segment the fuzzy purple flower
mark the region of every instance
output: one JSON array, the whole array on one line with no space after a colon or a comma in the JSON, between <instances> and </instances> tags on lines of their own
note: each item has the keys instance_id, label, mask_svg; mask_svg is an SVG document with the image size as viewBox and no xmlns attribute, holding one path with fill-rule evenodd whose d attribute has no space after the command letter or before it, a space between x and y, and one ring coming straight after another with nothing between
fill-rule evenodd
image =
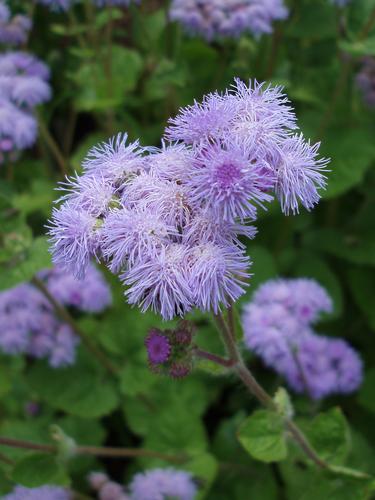
<instances>
[{"instance_id":1,"label":"fuzzy purple flower","mask_svg":"<svg viewBox=\"0 0 375 500\"><path fill-rule=\"evenodd\" d=\"M12 17L9 9L5 2L0 2L0 43L8 45L18 45L22 44L26 41L32 26L32 22L27 16L18 14Z\"/></svg>"},{"instance_id":2,"label":"fuzzy purple flower","mask_svg":"<svg viewBox=\"0 0 375 500\"><path fill-rule=\"evenodd\" d=\"M249 277L248 269L250 264L248 257L235 246L220 246L213 243L205 243L192 248L190 258L191 262L190 277L190 287L193 292L194 302L201 310L219 312L221 304L227 307L230 302L235 302L245 291L246 281Z\"/></svg>"},{"instance_id":3,"label":"fuzzy purple flower","mask_svg":"<svg viewBox=\"0 0 375 500\"><path fill-rule=\"evenodd\" d=\"M127 144L127 134L119 134L106 143L102 143L92 148L83 162L83 169L88 175L102 176L115 185L119 185L127 179L135 175L144 170L145 164L142 156L142 150L139 145L138 141L133 143Z\"/></svg>"},{"instance_id":4,"label":"fuzzy purple flower","mask_svg":"<svg viewBox=\"0 0 375 500\"><path fill-rule=\"evenodd\" d=\"M189 250L182 244L172 244L167 247L162 247L160 251L155 257L146 259L138 262L121 276L125 285L129 287L125 293L130 304L137 304L143 312L150 309L161 314L164 319L171 319L177 315L182 316L192 308L192 293L189 283L188 256Z\"/></svg>"},{"instance_id":5,"label":"fuzzy purple flower","mask_svg":"<svg viewBox=\"0 0 375 500\"><path fill-rule=\"evenodd\" d=\"M243 316L244 338L246 346L260 356L267 365L286 378L288 385L297 392L306 394L313 399L320 399L334 393L350 393L358 388L362 380L362 363L360 357L344 340L325 337L315 334L311 326L321 312L330 312L332 308L331 300L323 288L312 280L298 279L296 280L276 280L264 283L254 295L252 302L246 305Z\"/></svg>"},{"instance_id":6,"label":"fuzzy purple flower","mask_svg":"<svg viewBox=\"0 0 375 500\"><path fill-rule=\"evenodd\" d=\"M202 149L196 157L191 178L187 181L187 185L191 191L191 197L194 204L200 208L207 206L220 218L230 222L237 218L243 219L256 217L256 206L272 200L272 196L267 193L273 186L275 181L272 169L265 162L258 160L251 147L246 144L239 144L235 142L221 144L215 143Z\"/></svg>"},{"instance_id":7,"label":"fuzzy purple flower","mask_svg":"<svg viewBox=\"0 0 375 500\"><path fill-rule=\"evenodd\" d=\"M137 261L148 257L153 258L160 250L162 246L168 244L171 236L177 236L177 232L173 226L169 225L160 218L157 212L149 210L146 208L141 208L136 211L123 208L111 211L105 220L102 230L102 251L105 258L110 259L109 269L117 273L128 261L131 266Z\"/></svg>"},{"instance_id":8,"label":"fuzzy purple flower","mask_svg":"<svg viewBox=\"0 0 375 500\"><path fill-rule=\"evenodd\" d=\"M193 307L216 310L241 296L250 264L243 252L246 245L243 240L255 237L255 228L249 223L256 218L258 207L265 207L277 195L284 212L298 212L298 203L310 210L319 200L319 189L325 186L324 172L327 161L316 156L319 145L312 146L300 136L292 135L297 127L295 114L281 88L254 82L246 84L236 79L232 89L222 94L214 93L183 109L169 122L161 148L141 147L138 141L128 144L126 135L119 134L107 143L94 147L83 162L84 174L67 181L64 188L67 192L59 201L63 204L54 211L50 227L53 261L81 276L92 255L104 262L112 272L118 274L126 287L125 294L130 304L136 304L144 311L151 309L166 319L185 314ZM298 314L305 315L307 322L315 313L302 305Z\"/></svg>"},{"instance_id":9,"label":"fuzzy purple flower","mask_svg":"<svg viewBox=\"0 0 375 500\"><path fill-rule=\"evenodd\" d=\"M78 339L69 326L63 323L57 318L51 305L40 291L30 284L23 284L0 293L0 347L3 352L10 355L25 354L38 359L46 358L52 367L60 367L74 364ZM101 312L111 303L110 291L102 276L94 267L90 266L84 282L79 282L71 275L67 275L61 268L47 269L42 271L37 275L44 283L56 300L67 307L74 306L80 311L91 312Z\"/></svg>"},{"instance_id":10,"label":"fuzzy purple flower","mask_svg":"<svg viewBox=\"0 0 375 500\"><path fill-rule=\"evenodd\" d=\"M25 52L20 52L12 51L0 55L0 74L5 76L17 76L21 75L37 77L45 81L49 80L50 76L50 72L48 67L44 63L34 56Z\"/></svg>"},{"instance_id":11,"label":"fuzzy purple flower","mask_svg":"<svg viewBox=\"0 0 375 500\"><path fill-rule=\"evenodd\" d=\"M149 362L153 365L156 365L164 363L168 360L171 352L171 346L169 341L167 337L163 335L157 330L151 330L145 340L145 343L147 350Z\"/></svg>"},{"instance_id":12,"label":"fuzzy purple flower","mask_svg":"<svg viewBox=\"0 0 375 500\"><path fill-rule=\"evenodd\" d=\"M259 36L264 33L268 34L273 32L272 23L277 20L287 19L288 11L282 0L207 0L203 2L200 0L173 0L170 11L170 16L172 20L180 22L188 33L201 36L209 41L216 38L229 37L238 38L243 32L251 32L254 36Z\"/></svg>"},{"instance_id":13,"label":"fuzzy purple flower","mask_svg":"<svg viewBox=\"0 0 375 500\"><path fill-rule=\"evenodd\" d=\"M3 500L72 500L72 496L69 491L61 487L55 486L50 486L48 485L35 488L28 488L21 486L16 486L10 494L3 496Z\"/></svg>"},{"instance_id":14,"label":"fuzzy purple flower","mask_svg":"<svg viewBox=\"0 0 375 500\"><path fill-rule=\"evenodd\" d=\"M130 485L130 495L132 500L163 500L166 498L174 498L177 500L194 500L197 493L197 487L190 473L170 468L165 469L155 469L147 471L143 473L139 473L134 476Z\"/></svg>"}]
</instances>

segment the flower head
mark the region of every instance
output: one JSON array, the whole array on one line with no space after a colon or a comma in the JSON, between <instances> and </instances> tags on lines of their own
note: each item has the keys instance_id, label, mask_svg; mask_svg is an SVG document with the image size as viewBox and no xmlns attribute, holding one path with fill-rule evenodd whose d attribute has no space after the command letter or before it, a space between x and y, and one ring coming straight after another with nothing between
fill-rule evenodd
<instances>
[{"instance_id":1,"label":"flower head","mask_svg":"<svg viewBox=\"0 0 375 500\"><path fill-rule=\"evenodd\" d=\"M149 333L145 340L145 343L147 350L149 362L153 365L156 365L164 363L167 361L171 352L171 346L169 341L167 337L165 336L158 330L153 329Z\"/></svg>"},{"instance_id":2,"label":"flower head","mask_svg":"<svg viewBox=\"0 0 375 500\"><path fill-rule=\"evenodd\" d=\"M130 485L130 489L131 499L136 500L163 500L169 497L179 500L193 500L197 492L197 488L190 473L170 468L165 469L155 469L147 471L144 473L139 473L134 476Z\"/></svg>"},{"instance_id":3,"label":"flower head","mask_svg":"<svg viewBox=\"0 0 375 500\"><path fill-rule=\"evenodd\" d=\"M43 486L35 488L27 488L19 485L14 488L12 492L4 496L3 495L3 500L72 500L72 497L69 491L61 487L55 486Z\"/></svg>"}]
</instances>

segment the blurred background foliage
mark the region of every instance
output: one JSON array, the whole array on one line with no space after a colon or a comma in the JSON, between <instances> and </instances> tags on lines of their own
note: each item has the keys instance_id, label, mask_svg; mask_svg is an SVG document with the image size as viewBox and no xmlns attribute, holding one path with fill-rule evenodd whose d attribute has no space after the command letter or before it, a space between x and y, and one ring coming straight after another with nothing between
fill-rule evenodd
<instances>
[{"instance_id":1,"label":"blurred background foliage","mask_svg":"<svg viewBox=\"0 0 375 500\"><path fill-rule=\"evenodd\" d=\"M366 370L362 389L354 396L330 398L316 404L301 396L293 396L297 417L320 452L336 463L374 473L375 353L375 169L375 111L365 105L354 81L362 56L375 54L374 0L356 0L344 10L333 6L328 0L290 0L290 19L276 25L273 35L255 39L249 36L210 43L185 35L177 24L167 22L167 1L145 0L127 9L92 10L88 3L66 13L53 13L22 0L14 0L14 9L32 10L34 25L27 48L51 66L53 100L39 110L40 135L37 146L23 154L15 164L0 167L0 289L6 289L30 278L40 269L51 265L44 232L54 198L56 181L78 169L89 147L123 130L133 139L140 137L142 144L158 145L167 118L208 91L228 89L235 76L283 85L295 108L304 134L312 140L322 140L322 153L332 159L327 189L319 206L311 213L304 211L298 216L283 216L276 204L259 216L257 237L247 248L254 262L251 287L238 306L238 312L259 284L274 276L303 276L316 278L334 298L334 312L320 323L319 329L327 335L344 337L362 354ZM55 423L81 444L145 447L168 453L188 452L192 458L183 466L201 478L202 495L209 499L310 500L353 500L371 497L369 482L349 476L333 476L311 468L296 447L289 445L288 458L276 464L261 463L250 456L237 440L239 426L259 406L233 378L222 377L208 364L202 363L192 376L178 382L153 375L148 369L143 341L149 327L162 325L160 319L151 314L141 314L125 304L122 288L110 275L115 305L100 316L76 318L80 325L121 368L119 382L114 380L80 347L78 362L73 368L54 370L42 362L0 355L0 435L49 443L48 425ZM123 482L141 467L165 463L155 459L95 461L91 458L74 458L66 467L46 456L30 457L34 452L8 448L6 454L17 466L0 465L0 491L7 491L10 479L30 486L49 482L65 484L72 478L76 489L86 490L85 474L94 468L105 466L113 478ZM208 317L194 313L200 345L221 353L222 346ZM282 382L249 353L246 361L272 394ZM24 406L32 400L41 406L37 416L28 416Z\"/></svg>"}]
</instances>

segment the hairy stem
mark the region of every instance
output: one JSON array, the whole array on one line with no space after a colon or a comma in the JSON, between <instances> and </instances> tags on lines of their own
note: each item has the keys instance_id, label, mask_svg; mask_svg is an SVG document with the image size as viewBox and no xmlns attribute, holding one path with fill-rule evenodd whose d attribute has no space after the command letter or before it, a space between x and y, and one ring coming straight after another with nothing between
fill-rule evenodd
<instances>
[{"instance_id":1,"label":"hairy stem","mask_svg":"<svg viewBox=\"0 0 375 500\"><path fill-rule=\"evenodd\" d=\"M218 364L224 367L229 368L233 366L236 362L234 360L230 359L224 358L213 353L208 352L200 349L196 346L193 351L195 356L199 358L208 360Z\"/></svg>"},{"instance_id":2,"label":"hairy stem","mask_svg":"<svg viewBox=\"0 0 375 500\"><path fill-rule=\"evenodd\" d=\"M188 457L183 455L172 455L161 453L153 450L145 449L104 447L88 446L77 446L74 452L78 455L82 455L99 457L118 458L146 457L153 458L158 458L173 463L182 463L186 461ZM58 450L56 446L51 444L44 444L10 438L4 437L0 437L0 445L28 450L33 450L45 453L56 453Z\"/></svg>"},{"instance_id":3,"label":"hairy stem","mask_svg":"<svg viewBox=\"0 0 375 500\"><path fill-rule=\"evenodd\" d=\"M117 374L117 369L105 355L91 340L81 328L77 324L66 308L57 301L50 292L42 280L34 276L31 281L34 286L44 295L51 304L59 317L70 326L77 336L79 337L86 348L103 366L110 374Z\"/></svg>"},{"instance_id":4,"label":"hairy stem","mask_svg":"<svg viewBox=\"0 0 375 500\"><path fill-rule=\"evenodd\" d=\"M234 336L226 324L221 315L216 315L215 318L219 326L223 341L230 356L234 361L233 370L252 394L266 407L272 410L277 411L276 405L272 398L260 385L246 366L239 350ZM316 452L312 447L302 432L294 422L288 419L285 423L287 429L297 443L305 454L309 458L318 466L322 468L329 469L329 464L320 458Z\"/></svg>"}]
</instances>

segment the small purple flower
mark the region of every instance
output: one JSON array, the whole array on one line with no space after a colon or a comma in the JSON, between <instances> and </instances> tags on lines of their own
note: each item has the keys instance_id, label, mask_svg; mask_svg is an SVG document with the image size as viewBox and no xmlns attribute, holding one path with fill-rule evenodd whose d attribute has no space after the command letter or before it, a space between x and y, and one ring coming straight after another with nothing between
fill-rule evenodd
<instances>
[{"instance_id":1,"label":"small purple flower","mask_svg":"<svg viewBox=\"0 0 375 500\"><path fill-rule=\"evenodd\" d=\"M285 377L290 387L297 392L306 394L313 399L320 399L334 393L350 393L358 388L362 380L362 363L360 357L344 340L331 338L315 334L311 326L321 312L331 312L332 302L325 290L316 281L305 279L294 280L273 280L262 285L254 295L252 301L245 306L243 317L244 339L246 345L263 359L266 365Z\"/></svg>"},{"instance_id":2,"label":"small purple flower","mask_svg":"<svg viewBox=\"0 0 375 500\"><path fill-rule=\"evenodd\" d=\"M122 500L127 498L125 495L124 488L119 484L113 481L107 481L101 488L99 492L99 499L102 500Z\"/></svg>"},{"instance_id":3,"label":"small purple flower","mask_svg":"<svg viewBox=\"0 0 375 500\"><path fill-rule=\"evenodd\" d=\"M71 272L79 278L83 278L91 258L96 254L99 242L100 225L97 219L88 213L79 209L73 204L66 202L59 208L53 208L52 219L48 227L50 238L52 257L53 262Z\"/></svg>"},{"instance_id":4,"label":"small purple flower","mask_svg":"<svg viewBox=\"0 0 375 500\"><path fill-rule=\"evenodd\" d=\"M139 473L134 476L130 485L130 494L132 500L163 500L170 497L179 500L194 500L197 493L197 487L190 473L170 468L166 469L155 469L147 471L143 473Z\"/></svg>"},{"instance_id":5,"label":"small purple flower","mask_svg":"<svg viewBox=\"0 0 375 500\"><path fill-rule=\"evenodd\" d=\"M279 199L283 212L287 215L291 212L295 214L299 212L299 201L307 210L311 210L321 199L317 189L324 189L326 184L326 176L321 172L326 172L329 160L324 158L317 158L320 143L311 146L309 142L306 142L301 134L286 139L282 146L280 161L276 169L277 180L276 185L276 193Z\"/></svg>"},{"instance_id":6,"label":"small purple flower","mask_svg":"<svg viewBox=\"0 0 375 500\"><path fill-rule=\"evenodd\" d=\"M162 140L162 147L158 149L153 148L150 150L152 154L148 156L147 161L151 175L157 178L182 182L189 174L194 156L192 150L187 147L186 145L177 143L167 144Z\"/></svg>"},{"instance_id":7,"label":"small purple flower","mask_svg":"<svg viewBox=\"0 0 375 500\"><path fill-rule=\"evenodd\" d=\"M37 77L45 81L49 80L50 74L49 68L44 63L34 56L25 52L20 52L12 51L0 55L0 74L3 75L14 76L23 75Z\"/></svg>"},{"instance_id":8,"label":"small purple flower","mask_svg":"<svg viewBox=\"0 0 375 500\"><path fill-rule=\"evenodd\" d=\"M153 365L156 365L164 363L168 360L171 352L171 346L169 341L167 337L161 334L160 330L151 330L145 340L145 343L147 350L149 362Z\"/></svg>"},{"instance_id":9,"label":"small purple flower","mask_svg":"<svg viewBox=\"0 0 375 500\"><path fill-rule=\"evenodd\" d=\"M9 9L2 3L2 8L0 14L0 43L10 45L19 45L25 43L32 26L32 22L27 16L23 15L16 15L11 18Z\"/></svg>"},{"instance_id":10,"label":"small purple flower","mask_svg":"<svg viewBox=\"0 0 375 500\"><path fill-rule=\"evenodd\" d=\"M138 262L126 272L121 277L125 285L129 286L125 293L130 304L137 304L143 312L150 309L159 314L166 320L172 319L176 314L182 316L191 309L192 305L191 289L189 285L188 276L188 250L184 245L176 244L172 244L169 246L161 249L159 253L154 258L150 258Z\"/></svg>"},{"instance_id":11,"label":"small purple flower","mask_svg":"<svg viewBox=\"0 0 375 500\"><path fill-rule=\"evenodd\" d=\"M88 476L88 481L90 485L91 488L95 490L100 490L100 489L105 483L109 481L109 478L107 474L103 472L99 472L93 471L95 472L91 472Z\"/></svg>"},{"instance_id":12,"label":"small purple flower","mask_svg":"<svg viewBox=\"0 0 375 500\"><path fill-rule=\"evenodd\" d=\"M128 178L144 170L145 165L142 156L143 151L139 146L139 141L134 142L127 145L128 134L118 134L106 143L102 143L92 148L89 152L83 163L84 171L88 174L102 177L118 186Z\"/></svg>"},{"instance_id":13,"label":"small purple flower","mask_svg":"<svg viewBox=\"0 0 375 500\"><path fill-rule=\"evenodd\" d=\"M162 246L168 244L171 236L177 236L178 234L175 228L165 223L159 216L158 212L142 208L135 210L121 209L111 211L105 220L102 230L102 251L105 258L110 259L109 267L113 272L117 272L121 270L128 261L130 265L134 265L137 260L155 256Z\"/></svg>"},{"instance_id":14,"label":"small purple flower","mask_svg":"<svg viewBox=\"0 0 375 500\"><path fill-rule=\"evenodd\" d=\"M266 192L270 190L274 183L274 175L272 169L265 163L254 156L252 148L248 148L246 144L239 144L232 141L224 144L214 143L206 147L199 152L194 163L194 169L187 185L191 191L191 197L195 206L200 207L208 206L218 217L231 222L237 218L243 219L256 217L256 206L272 200L272 196Z\"/></svg>"},{"instance_id":15,"label":"small purple flower","mask_svg":"<svg viewBox=\"0 0 375 500\"><path fill-rule=\"evenodd\" d=\"M173 0L170 11L170 16L172 20L180 22L188 33L192 35L198 35L210 41L216 38L228 37L237 38L244 32L250 32L257 37L263 34L270 34L273 30L272 23L277 20L285 20L288 16L288 10L284 5L283 0L207 0L202 2L201 0Z\"/></svg>"},{"instance_id":16,"label":"small purple flower","mask_svg":"<svg viewBox=\"0 0 375 500\"><path fill-rule=\"evenodd\" d=\"M203 140L214 139L221 138L230 125L236 114L235 102L233 98L227 94L222 95L215 93L204 96L202 103L196 102L193 105L182 108L177 116L169 120L169 125L165 131L166 138L170 140L181 140L188 144L198 144Z\"/></svg>"},{"instance_id":17,"label":"small purple flower","mask_svg":"<svg viewBox=\"0 0 375 500\"><path fill-rule=\"evenodd\" d=\"M10 494L3 496L3 500L72 500L72 496L69 491L61 487L48 485L35 488L28 488L21 486L16 486Z\"/></svg>"},{"instance_id":18,"label":"small purple flower","mask_svg":"<svg viewBox=\"0 0 375 500\"><path fill-rule=\"evenodd\" d=\"M190 275L190 286L193 293L193 300L197 307L204 311L208 311L213 310L216 314L220 309L220 303L226 307L232 302L236 301L245 291L246 281L249 277L248 271L250 264L248 257L238 250L236 246L232 245L221 246L211 243L205 243L192 248L190 255L191 264Z\"/></svg>"},{"instance_id":19,"label":"small purple flower","mask_svg":"<svg viewBox=\"0 0 375 500\"><path fill-rule=\"evenodd\" d=\"M37 124L35 118L26 112L20 110L13 104L7 100L0 99L0 138L3 140L7 140L5 151L9 151L10 145L11 144L13 150L21 150L29 147L33 145L37 136Z\"/></svg>"}]
</instances>

